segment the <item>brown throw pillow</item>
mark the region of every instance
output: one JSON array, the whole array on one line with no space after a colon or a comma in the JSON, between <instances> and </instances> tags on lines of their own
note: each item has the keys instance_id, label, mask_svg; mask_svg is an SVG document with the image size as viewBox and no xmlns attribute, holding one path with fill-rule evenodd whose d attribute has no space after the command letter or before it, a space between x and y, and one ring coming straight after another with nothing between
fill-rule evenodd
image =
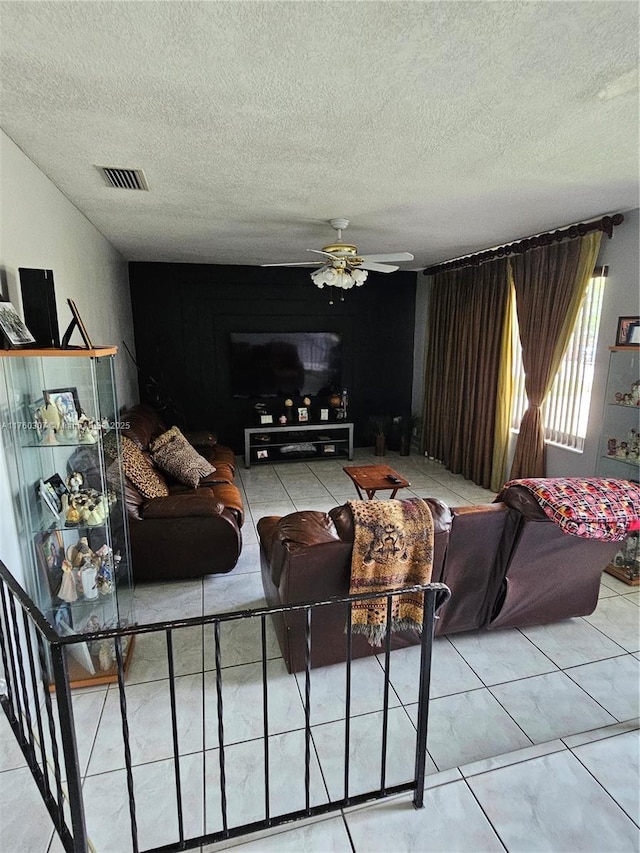
<instances>
[{"instance_id":1,"label":"brown throw pillow","mask_svg":"<svg viewBox=\"0 0 640 853\"><path fill-rule=\"evenodd\" d=\"M123 470L126 476L145 498L165 497L169 494L168 487L162 476L154 469L150 460L137 446L131 439L121 435L120 438ZM117 454L117 445L114 438L109 442L105 441L105 449L108 455L114 458Z\"/></svg>"},{"instance_id":2,"label":"brown throw pillow","mask_svg":"<svg viewBox=\"0 0 640 853\"><path fill-rule=\"evenodd\" d=\"M183 484L198 488L201 478L215 472L215 468L191 446L179 429L174 426L155 440L150 446L154 463L163 471L169 474Z\"/></svg>"}]
</instances>

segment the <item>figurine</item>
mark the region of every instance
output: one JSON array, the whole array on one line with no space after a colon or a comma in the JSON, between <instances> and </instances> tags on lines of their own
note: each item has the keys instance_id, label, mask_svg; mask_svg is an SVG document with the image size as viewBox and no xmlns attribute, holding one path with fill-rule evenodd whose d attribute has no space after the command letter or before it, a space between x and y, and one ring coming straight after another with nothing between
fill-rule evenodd
<instances>
[{"instance_id":1,"label":"figurine","mask_svg":"<svg viewBox=\"0 0 640 853\"><path fill-rule=\"evenodd\" d=\"M73 567L71 563L65 558L62 563L63 576L58 593L58 597L62 600L70 603L76 601L78 597Z\"/></svg>"}]
</instances>

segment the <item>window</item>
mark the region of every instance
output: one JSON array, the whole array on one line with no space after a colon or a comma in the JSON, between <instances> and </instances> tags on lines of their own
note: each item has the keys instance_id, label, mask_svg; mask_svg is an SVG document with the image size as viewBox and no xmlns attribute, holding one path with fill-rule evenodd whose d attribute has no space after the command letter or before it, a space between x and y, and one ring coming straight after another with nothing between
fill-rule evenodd
<instances>
[{"instance_id":1,"label":"window","mask_svg":"<svg viewBox=\"0 0 640 853\"><path fill-rule=\"evenodd\" d=\"M589 284L564 356L552 387L543 406L546 441L582 451L586 434L594 371L596 348L607 269L597 268ZM527 405L527 401L516 310L514 308L512 332L513 354L513 381L514 393L512 406L511 429L517 431Z\"/></svg>"}]
</instances>

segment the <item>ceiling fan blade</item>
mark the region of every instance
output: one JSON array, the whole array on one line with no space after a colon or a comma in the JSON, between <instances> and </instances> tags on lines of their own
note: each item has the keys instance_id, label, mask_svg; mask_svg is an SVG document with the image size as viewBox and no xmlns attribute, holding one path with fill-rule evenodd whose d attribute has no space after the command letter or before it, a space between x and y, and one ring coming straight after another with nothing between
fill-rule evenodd
<instances>
[{"instance_id":1,"label":"ceiling fan blade","mask_svg":"<svg viewBox=\"0 0 640 853\"><path fill-rule=\"evenodd\" d=\"M322 250L320 250L308 249L307 251L322 255L333 260L339 260L339 256L334 254L329 253Z\"/></svg>"},{"instance_id":2,"label":"ceiling fan blade","mask_svg":"<svg viewBox=\"0 0 640 853\"><path fill-rule=\"evenodd\" d=\"M382 262L389 261L406 261L413 260L414 256L411 253L403 252L398 253L378 254L368 254L362 256L364 261Z\"/></svg>"},{"instance_id":3,"label":"ceiling fan blade","mask_svg":"<svg viewBox=\"0 0 640 853\"><path fill-rule=\"evenodd\" d=\"M362 269L384 273L390 273L398 270L400 268L395 265L391 265L383 264L367 261L366 261L357 266L360 269Z\"/></svg>"},{"instance_id":4,"label":"ceiling fan blade","mask_svg":"<svg viewBox=\"0 0 640 853\"><path fill-rule=\"evenodd\" d=\"M317 260L319 261L296 262L290 263L275 263L261 264L260 267L281 267L304 266L316 266L325 262Z\"/></svg>"}]
</instances>

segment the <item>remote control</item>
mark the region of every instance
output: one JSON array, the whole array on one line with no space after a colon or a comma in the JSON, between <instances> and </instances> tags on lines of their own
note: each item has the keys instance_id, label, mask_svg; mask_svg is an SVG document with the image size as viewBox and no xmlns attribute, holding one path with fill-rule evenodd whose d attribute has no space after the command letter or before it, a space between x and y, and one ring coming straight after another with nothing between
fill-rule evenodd
<instances>
[{"instance_id":1,"label":"remote control","mask_svg":"<svg viewBox=\"0 0 640 853\"><path fill-rule=\"evenodd\" d=\"M402 483L400 479L392 475L386 475L386 479L392 483L394 484L398 484Z\"/></svg>"}]
</instances>

